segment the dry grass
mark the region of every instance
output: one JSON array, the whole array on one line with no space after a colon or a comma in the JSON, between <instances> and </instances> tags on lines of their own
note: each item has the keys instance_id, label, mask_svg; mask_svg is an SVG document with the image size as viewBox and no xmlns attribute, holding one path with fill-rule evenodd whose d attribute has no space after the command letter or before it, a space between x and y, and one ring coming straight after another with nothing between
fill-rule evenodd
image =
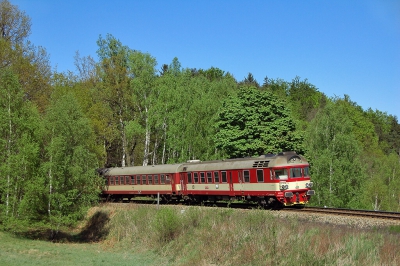
<instances>
[{"instance_id":1,"label":"dry grass","mask_svg":"<svg viewBox=\"0 0 400 266\"><path fill-rule=\"evenodd\" d=\"M107 226L108 235L103 242L105 248L112 246L119 249L137 251L152 250L169 259L173 265L291 265L357 265L395 265L399 263L400 249L399 233L389 233L385 230L362 230L301 221L294 219L282 219L276 217L268 211L260 210L251 210L247 211L227 209L191 207L170 207L162 206L159 210L154 206L139 206L131 204L123 205L104 205L98 211L109 213L109 222Z\"/></svg>"}]
</instances>

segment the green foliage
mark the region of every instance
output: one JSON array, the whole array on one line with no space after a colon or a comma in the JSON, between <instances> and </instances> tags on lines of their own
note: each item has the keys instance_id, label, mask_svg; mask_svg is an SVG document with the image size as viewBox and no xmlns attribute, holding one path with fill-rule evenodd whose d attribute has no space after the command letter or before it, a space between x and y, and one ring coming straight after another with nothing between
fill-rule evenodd
<instances>
[{"instance_id":1,"label":"green foliage","mask_svg":"<svg viewBox=\"0 0 400 266\"><path fill-rule=\"evenodd\" d=\"M258 155L283 151L292 150L301 151L301 137L296 133L294 122L290 116L290 112L283 103L271 93L266 91L262 92L255 88L240 88L236 96L231 96L224 102L215 126L217 131L215 138L216 147L222 149L231 157L238 157Z\"/></svg>"},{"instance_id":2,"label":"green foliage","mask_svg":"<svg viewBox=\"0 0 400 266\"><path fill-rule=\"evenodd\" d=\"M0 196L1 194L0 215L1 219L6 227L11 226L11 220L26 219L31 206L31 197L28 196L34 192L34 188L29 185L35 179L38 172L39 164L41 123L39 119L39 115L36 108L29 103L23 100L23 92L18 82L17 77L10 69L0 69L0 93L2 96L0 99L0 134L1 138L0 153Z\"/></svg>"},{"instance_id":3,"label":"green foliage","mask_svg":"<svg viewBox=\"0 0 400 266\"><path fill-rule=\"evenodd\" d=\"M400 199L400 180L398 177L398 173L400 173L400 162L397 154L393 153L386 155L381 155L378 157L371 158L369 163L370 171L364 188L362 189L363 201L365 208L377 210L400 211L399 201Z\"/></svg>"},{"instance_id":4,"label":"green foliage","mask_svg":"<svg viewBox=\"0 0 400 266\"><path fill-rule=\"evenodd\" d=\"M317 111L325 105L327 100L326 96L318 91L318 90L313 84L309 83L307 79L301 81L299 77L295 77L290 84L290 86L287 91L293 117L302 121L311 121L314 117Z\"/></svg>"},{"instance_id":5,"label":"green foliage","mask_svg":"<svg viewBox=\"0 0 400 266\"><path fill-rule=\"evenodd\" d=\"M87 119L83 116L75 99L71 93L67 93L58 98L54 98L46 116L47 139L48 143L46 148L47 162L42 165L42 175L47 178L42 178L42 193L48 204L48 217L49 221L56 229L61 225L66 225L75 223L78 219L82 218L88 206L97 200L101 182L94 170L97 166L97 162L95 154L91 151L93 135Z\"/></svg>"},{"instance_id":6,"label":"green foliage","mask_svg":"<svg viewBox=\"0 0 400 266\"><path fill-rule=\"evenodd\" d=\"M312 165L312 174L315 190L319 192L313 199L319 206L324 205L339 207L351 207L351 201L354 201L360 194L359 192L365 180L365 176L360 159L361 153L360 147L353 130L353 123L346 114L343 105L334 102L328 104L325 108L319 112L314 120L310 123L305 140L305 145L307 149L306 155L310 158Z\"/></svg>"},{"instance_id":7,"label":"green foliage","mask_svg":"<svg viewBox=\"0 0 400 266\"><path fill-rule=\"evenodd\" d=\"M161 208L156 214L153 225L155 232L158 237L159 241L163 245L175 239L179 234L181 229L180 220L175 210L170 208Z\"/></svg>"},{"instance_id":8,"label":"green foliage","mask_svg":"<svg viewBox=\"0 0 400 266\"><path fill-rule=\"evenodd\" d=\"M18 75L18 79L21 87L25 93L25 97L35 102L40 110L43 111L47 105L51 89L49 85L50 77L50 67L48 55L43 47L36 47L31 43L27 39L31 31L31 19L22 11L18 9L18 6L12 4L6 0L0 1L0 68L10 68L14 73Z\"/></svg>"}]
</instances>

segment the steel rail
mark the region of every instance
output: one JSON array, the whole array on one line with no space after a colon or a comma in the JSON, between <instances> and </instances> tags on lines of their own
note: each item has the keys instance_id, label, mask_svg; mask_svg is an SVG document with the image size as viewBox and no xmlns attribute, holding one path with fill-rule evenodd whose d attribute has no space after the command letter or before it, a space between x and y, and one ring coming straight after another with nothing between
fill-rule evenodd
<instances>
[{"instance_id":1,"label":"steel rail","mask_svg":"<svg viewBox=\"0 0 400 266\"><path fill-rule=\"evenodd\" d=\"M283 210L288 211L302 212L317 213L330 214L346 216L352 216L365 217L379 219L385 219L400 220L400 213L398 212L382 211L364 210L350 209L336 208L314 207L305 207L301 209L288 208Z\"/></svg>"}]
</instances>

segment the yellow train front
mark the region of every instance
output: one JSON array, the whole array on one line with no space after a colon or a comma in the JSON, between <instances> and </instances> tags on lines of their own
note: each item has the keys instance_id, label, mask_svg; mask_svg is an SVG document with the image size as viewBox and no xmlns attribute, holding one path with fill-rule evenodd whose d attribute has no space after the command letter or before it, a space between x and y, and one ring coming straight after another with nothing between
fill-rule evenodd
<instances>
[{"instance_id":1,"label":"yellow train front","mask_svg":"<svg viewBox=\"0 0 400 266\"><path fill-rule=\"evenodd\" d=\"M138 196L147 196L154 197L159 194L163 199L190 202L218 201L222 200L229 201L238 200L250 202L257 202L260 206L276 208L287 206L304 206L314 194L314 190L311 189L313 184L310 179L308 162L304 157L293 152L284 152L277 154L265 155L255 158L246 158L210 161L203 162L196 160L189 161L185 163L170 165L142 166L133 167L101 169L100 174L104 176L106 185L102 194L112 199L131 199Z\"/></svg>"}]
</instances>

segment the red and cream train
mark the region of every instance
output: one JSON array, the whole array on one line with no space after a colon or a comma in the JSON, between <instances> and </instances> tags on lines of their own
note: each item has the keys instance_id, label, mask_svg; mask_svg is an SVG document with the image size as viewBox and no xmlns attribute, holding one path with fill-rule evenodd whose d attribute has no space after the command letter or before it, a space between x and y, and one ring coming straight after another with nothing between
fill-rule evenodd
<instances>
[{"instance_id":1,"label":"red and cream train","mask_svg":"<svg viewBox=\"0 0 400 266\"><path fill-rule=\"evenodd\" d=\"M107 168L98 169L99 174L104 177L105 181L103 192L103 197L113 200L132 199L139 196L160 197L164 200L173 200L189 202L194 202L228 200L242 200L252 202L257 202L262 206L268 207L291 206L301 206L307 203L314 192L311 188L313 184L310 180L308 162L304 157L294 152L282 152L278 154L271 154L258 157L209 161L192 160L185 163L161 165Z\"/></svg>"}]
</instances>

